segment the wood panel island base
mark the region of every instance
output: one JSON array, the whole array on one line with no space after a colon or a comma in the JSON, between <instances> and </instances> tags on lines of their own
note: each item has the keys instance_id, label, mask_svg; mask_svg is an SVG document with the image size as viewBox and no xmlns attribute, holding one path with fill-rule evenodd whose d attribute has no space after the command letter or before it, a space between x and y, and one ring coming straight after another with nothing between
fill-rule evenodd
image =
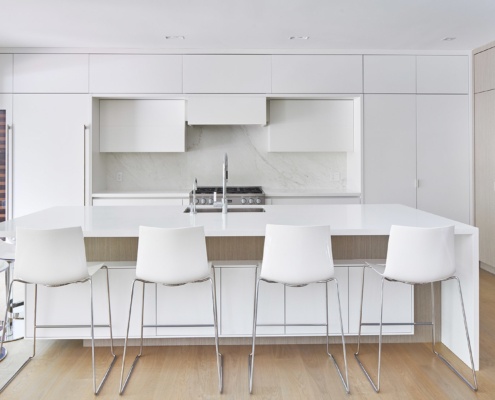
<instances>
[{"instance_id":1,"label":"wood panel island base","mask_svg":"<svg viewBox=\"0 0 495 400\"><path fill-rule=\"evenodd\" d=\"M184 214L181 206L56 207L1 223L0 236L14 237L17 227L45 229L80 225L84 231L88 261L106 261L110 267L111 303L115 337L124 338L132 281L134 277L139 225L164 227L204 226L207 239L208 256L215 267L220 331L224 343L248 343L251 334L255 278L262 255L266 224L331 225L333 251L340 288L345 332L350 343L354 341L358 331L363 261L385 259L390 226L394 224L426 227L455 225L457 274L461 280L476 369L479 364L479 307L478 232L477 228L401 205L314 205L310 206L264 206L265 213L199 213L195 215ZM267 284L260 293L259 335L259 343L323 343L325 327L315 325L325 323L325 306L320 302L325 290L323 284L314 284L298 290L280 285ZM206 301L208 286L188 285L172 288L148 284L145 293L146 310L144 318L145 325L167 325L208 324L212 322L211 305ZM384 322L428 321L431 317L429 285L418 286L413 290L409 285L387 282L385 292ZM458 294L449 281L436 286L437 302L438 338L467 364L469 360ZM59 288L48 291L39 288L39 299L50 312L38 315L38 324L83 324L89 320L89 311L84 303L88 290L81 285L75 289ZM144 329L148 344L208 343L213 335L212 328L157 327ZM375 322L379 320L379 278L367 270L362 321ZM431 329L406 326L386 326L387 340L393 342L426 342L431 340ZM40 330L38 336L54 338L88 338L90 333L78 329ZM95 298L96 324L106 319L102 276L95 279ZM338 342L338 327L335 292L329 289L330 331ZM32 292L31 287L26 294L26 337L32 336ZM140 311L136 307L133 311L130 336L138 338ZM368 341L376 341L377 327L367 327ZM99 339L108 339L108 332L95 330ZM283 327L283 323L302 325Z\"/></svg>"}]
</instances>

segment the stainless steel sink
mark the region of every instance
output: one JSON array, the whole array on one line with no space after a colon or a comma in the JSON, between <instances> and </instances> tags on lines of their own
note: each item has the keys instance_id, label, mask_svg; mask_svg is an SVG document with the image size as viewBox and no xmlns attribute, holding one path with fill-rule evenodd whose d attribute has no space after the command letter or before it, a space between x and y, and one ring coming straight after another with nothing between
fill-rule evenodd
<instances>
[{"instance_id":1,"label":"stainless steel sink","mask_svg":"<svg viewBox=\"0 0 495 400\"><path fill-rule=\"evenodd\" d=\"M228 209L228 213L243 212L265 212L264 208L258 207L244 207L240 208L230 208ZM221 213L223 209L219 208L215 208L211 207L205 208L201 208L197 207L196 209L197 213ZM190 207L187 207L184 211L184 213L189 213L190 211Z\"/></svg>"}]
</instances>

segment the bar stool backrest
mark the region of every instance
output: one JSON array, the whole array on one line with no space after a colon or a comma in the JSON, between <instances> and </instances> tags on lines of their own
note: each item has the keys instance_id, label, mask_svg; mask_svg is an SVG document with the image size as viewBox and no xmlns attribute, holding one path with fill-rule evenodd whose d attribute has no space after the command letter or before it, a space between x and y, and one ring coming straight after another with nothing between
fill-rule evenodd
<instances>
[{"instance_id":1,"label":"bar stool backrest","mask_svg":"<svg viewBox=\"0 0 495 400\"><path fill-rule=\"evenodd\" d=\"M291 285L301 285L330 279L334 277L334 267L331 243L330 226L296 226L267 224L266 229L263 259L259 278Z\"/></svg>"},{"instance_id":2,"label":"bar stool backrest","mask_svg":"<svg viewBox=\"0 0 495 400\"><path fill-rule=\"evenodd\" d=\"M14 278L31 283L46 285L61 285L83 280L89 277L86 261L84 239L81 227L71 227L67 228L47 230L16 229L16 256L14 272Z\"/></svg>"},{"instance_id":3,"label":"bar stool backrest","mask_svg":"<svg viewBox=\"0 0 495 400\"><path fill-rule=\"evenodd\" d=\"M210 276L210 269L207 258L206 245L204 230L203 226L182 228L160 228L140 226L137 262L136 269L136 277L143 280L171 285L192 282L204 279Z\"/></svg>"},{"instance_id":4,"label":"bar stool backrest","mask_svg":"<svg viewBox=\"0 0 495 400\"><path fill-rule=\"evenodd\" d=\"M454 226L430 228L399 226L393 225L391 229L389 239L386 266L383 276L390 279L414 283L425 283L439 281L453 276L455 272Z\"/></svg>"}]
</instances>

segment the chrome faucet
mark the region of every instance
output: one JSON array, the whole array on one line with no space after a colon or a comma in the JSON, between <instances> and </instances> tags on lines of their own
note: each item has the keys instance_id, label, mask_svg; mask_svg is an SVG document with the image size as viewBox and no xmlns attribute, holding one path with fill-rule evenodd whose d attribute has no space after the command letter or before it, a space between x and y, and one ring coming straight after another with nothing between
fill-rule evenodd
<instances>
[{"instance_id":1,"label":"chrome faucet","mask_svg":"<svg viewBox=\"0 0 495 400\"><path fill-rule=\"evenodd\" d=\"M222 179L222 193L223 191L222 201L217 201L217 192L213 193L213 198L214 200L213 207L222 207L222 214L227 214L228 209L227 208L228 201L227 198L227 182L229 179L229 158L227 157L227 153L225 153L225 157L223 162Z\"/></svg>"},{"instance_id":2,"label":"chrome faucet","mask_svg":"<svg viewBox=\"0 0 495 400\"><path fill-rule=\"evenodd\" d=\"M197 183L197 179L195 178L193 183L192 194L192 199L190 209L190 214L195 214L197 213L196 208L196 199Z\"/></svg>"},{"instance_id":3,"label":"chrome faucet","mask_svg":"<svg viewBox=\"0 0 495 400\"><path fill-rule=\"evenodd\" d=\"M227 191L228 171L228 156L226 152L224 156L223 171L223 196L222 209L222 213L225 214L229 211L228 210L227 204L228 206Z\"/></svg>"}]
</instances>

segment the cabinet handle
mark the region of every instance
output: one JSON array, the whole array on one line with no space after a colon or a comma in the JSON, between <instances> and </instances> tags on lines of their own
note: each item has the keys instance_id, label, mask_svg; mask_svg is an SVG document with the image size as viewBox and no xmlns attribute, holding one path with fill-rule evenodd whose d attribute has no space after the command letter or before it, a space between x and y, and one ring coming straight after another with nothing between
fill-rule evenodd
<instances>
[{"instance_id":1,"label":"cabinet handle","mask_svg":"<svg viewBox=\"0 0 495 400\"><path fill-rule=\"evenodd\" d=\"M13 147L12 126L7 124L6 141L6 168L7 172L6 177L6 192L7 196L6 201L6 219L10 219L12 216L12 210L13 188L13 182L12 178L13 168Z\"/></svg>"},{"instance_id":2,"label":"cabinet handle","mask_svg":"<svg viewBox=\"0 0 495 400\"><path fill-rule=\"evenodd\" d=\"M86 200L86 132L88 128L88 126L84 124L83 127L83 205L86 205L85 198Z\"/></svg>"}]
</instances>

